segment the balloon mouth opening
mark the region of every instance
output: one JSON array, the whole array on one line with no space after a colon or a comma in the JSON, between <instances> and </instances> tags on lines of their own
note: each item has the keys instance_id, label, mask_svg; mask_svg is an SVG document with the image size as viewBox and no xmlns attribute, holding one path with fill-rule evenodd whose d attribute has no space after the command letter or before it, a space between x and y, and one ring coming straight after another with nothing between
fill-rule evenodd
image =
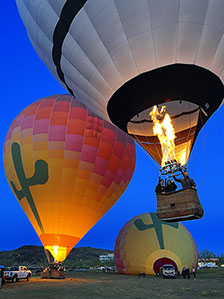
<instances>
[{"instance_id":1,"label":"balloon mouth opening","mask_svg":"<svg viewBox=\"0 0 224 299\"><path fill-rule=\"evenodd\" d=\"M108 101L107 110L110 120L118 127L128 133L129 127L128 123L135 118L136 122L140 120L140 114L149 108L165 102L170 104L175 100L185 100L189 103L194 104L201 107L207 115L206 119L210 117L220 105L223 100L223 84L220 78L215 74L209 70L196 65L180 63L175 63L148 71L140 74L134 77L125 83L117 90L115 92Z\"/></svg>"},{"instance_id":2,"label":"balloon mouth opening","mask_svg":"<svg viewBox=\"0 0 224 299\"><path fill-rule=\"evenodd\" d=\"M198 120L200 112L200 106L183 100L174 100L167 103L165 102L159 105L148 108L131 119L128 124L128 134L137 141L139 145L149 153L157 163L163 167L170 161L175 160L182 166L186 164L189 158L195 137Z\"/></svg>"},{"instance_id":3,"label":"balloon mouth opening","mask_svg":"<svg viewBox=\"0 0 224 299\"><path fill-rule=\"evenodd\" d=\"M164 258L160 258L155 261L153 267L153 271L154 269L155 274L160 273L160 268L163 267L163 265L168 264L169 264L173 265L176 270L178 269L176 264L173 260L169 258L163 257Z\"/></svg>"},{"instance_id":4,"label":"balloon mouth opening","mask_svg":"<svg viewBox=\"0 0 224 299\"><path fill-rule=\"evenodd\" d=\"M64 261L71 250L73 248L64 247L55 245L53 246L45 246L44 248L48 250L49 250L49 251L53 257L56 263L57 262L62 262Z\"/></svg>"},{"instance_id":5,"label":"balloon mouth opening","mask_svg":"<svg viewBox=\"0 0 224 299\"><path fill-rule=\"evenodd\" d=\"M59 234L40 234L39 237L45 249L47 249L51 254L55 260L55 262L63 262L66 258L74 246L79 242L80 238L67 235Z\"/></svg>"},{"instance_id":6,"label":"balloon mouth opening","mask_svg":"<svg viewBox=\"0 0 224 299\"><path fill-rule=\"evenodd\" d=\"M140 144L141 147L146 150L159 165L161 165L161 147L158 143L158 137L153 135L152 128L152 121L148 118L148 114L151 110L153 106L166 104L172 119L177 136L175 140L176 153L180 153L180 157L177 156L177 161L183 160L182 165L184 165L187 161L196 137L205 123L218 108L221 104L223 100L223 84L220 78L212 72L202 67L190 64L178 63L173 64L157 68L140 74L132 78L115 91L109 100L107 106L108 115L112 123L127 133Z\"/></svg>"}]
</instances>

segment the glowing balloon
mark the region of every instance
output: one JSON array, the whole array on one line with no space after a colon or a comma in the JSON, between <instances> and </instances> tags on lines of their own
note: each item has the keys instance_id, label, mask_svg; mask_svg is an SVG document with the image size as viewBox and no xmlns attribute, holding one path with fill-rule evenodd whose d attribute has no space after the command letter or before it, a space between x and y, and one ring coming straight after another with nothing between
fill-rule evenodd
<instances>
[{"instance_id":1,"label":"glowing balloon","mask_svg":"<svg viewBox=\"0 0 224 299\"><path fill-rule=\"evenodd\" d=\"M37 233L45 248L49 250L57 261L63 261L74 246L113 205L119 198L125 190L132 176L135 166L135 144L129 136L106 121L99 118L70 95L54 95L40 100L30 105L14 120L7 134L4 146L4 165L7 178L14 193Z\"/></svg>"},{"instance_id":2,"label":"glowing balloon","mask_svg":"<svg viewBox=\"0 0 224 299\"><path fill-rule=\"evenodd\" d=\"M121 230L116 240L114 251L115 257L115 263L119 272L125 274L132 274L145 273L148 275L154 275L155 273L159 273L159 269L165 264L171 264L181 272L183 267L189 267L190 270L197 265L198 257L198 253L196 245L189 231L180 223L170 223L160 220L155 213L144 213L129 220Z\"/></svg>"},{"instance_id":3,"label":"glowing balloon","mask_svg":"<svg viewBox=\"0 0 224 299\"><path fill-rule=\"evenodd\" d=\"M196 138L201 128L221 104L224 96L224 50L224 1L220 0L140 0L96 0L65 1L39 0L32 1L26 0L17 0L18 10L26 28L31 42L37 53L60 83L72 94L98 115L114 124L129 134L160 164L162 155L157 136L153 136L152 123L149 114L153 106L166 104L168 112L171 116L177 137L175 141L177 158L183 163L187 161Z\"/></svg>"}]
</instances>

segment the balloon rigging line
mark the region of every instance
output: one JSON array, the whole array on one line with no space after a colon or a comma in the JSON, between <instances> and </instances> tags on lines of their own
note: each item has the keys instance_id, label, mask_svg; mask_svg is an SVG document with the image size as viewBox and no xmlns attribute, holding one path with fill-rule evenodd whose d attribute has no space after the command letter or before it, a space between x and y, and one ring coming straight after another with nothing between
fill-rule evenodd
<instances>
[{"instance_id":1,"label":"balloon rigging line","mask_svg":"<svg viewBox=\"0 0 224 299\"><path fill-rule=\"evenodd\" d=\"M196 148L194 152L189 159L188 162L188 164L190 160L191 161L199 150L205 141L208 136L209 132L210 134L211 128L212 130L214 125L216 118L217 120L217 115L216 115L211 124L211 126L209 130L207 131L206 135L203 135L203 139L199 144L197 148ZM204 132L203 133L204 129L205 128L202 128L201 132L203 132L202 135Z\"/></svg>"},{"instance_id":2,"label":"balloon rigging line","mask_svg":"<svg viewBox=\"0 0 224 299\"><path fill-rule=\"evenodd\" d=\"M203 162L204 166L203 164L204 167L203 176L199 185L200 186L202 186L204 182L206 174L206 150L205 137L205 133L203 129L202 134L203 141L204 155L204 164ZM200 115L201 124L203 127L203 121L201 116L201 112Z\"/></svg>"},{"instance_id":3,"label":"balloon rigging line","mask_svg":"<svg viewBox=\"0 0 224 299\"><path fill-rule=\"evenodd\" d=\"M192 160L194 163L194 157L198 151L202 148L200 147L204 146L204 167L203 176L201 180L201 183L197 185L200 186L202 186L204 182L205 178L206 170L207 169L206 164L206 146L205 142L207 138L214 126L216 120L218 116L219 115L215 115L213 121L212 121L210 129L208 130L206 134L205 133L204 128L202 128L202 139L203 139L198 146L196 150L191 157L188 162Z\"/></svg>"},{"instance_id":4,"label":"balloon rigging line","mask_svg":"<svg viewBox=\"0 0 224 299\"><path fill-rule=\"evenodd\" d=\"M155 162L153 158L148 154L147 153L145 149L143 148L142 147L139 143L140 150L141 149L148 159L152 160L153 164L157 167L158 171L160 168L157 163L158 162ZM138 142L141 143L141 142L137 137L135 134L134 137L135 135L137 142L138 140L137 144Z\"/></svg>"},{"instance_id":5,"label":"balloon rigging line","mask_svg":"<svg viewBox=\"0 0 224 299\"><path fill-rule=\"evenodd\" d=\"M162 161L162 153L161 155L157 148L156 144L154 144L154 146L158 155ZM150 142L148 138L147 134L145 134L146 138L146 141L147 139L149 144ZM145 131L145 127L144 129L143 124L141 124L141 125L143 129L143 131ZM154 163L159 170L161 168L156 165L158 164L155 164L155 161Z\"/></svg>"}]
</instances>

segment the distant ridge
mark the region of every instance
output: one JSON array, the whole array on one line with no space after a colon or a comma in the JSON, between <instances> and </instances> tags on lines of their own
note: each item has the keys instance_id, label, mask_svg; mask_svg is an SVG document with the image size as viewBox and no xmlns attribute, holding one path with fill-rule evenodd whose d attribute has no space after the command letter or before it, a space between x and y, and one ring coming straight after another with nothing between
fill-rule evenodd
<instances>
[{"instance_id":1,"label":"distant ridge","mask_svg":"<svg viewBox=\"0 0 224 299\"><path fill-rule=\"evenodd\" d=\"M0 264L5 266L18 265L20 264L28 266L35 265L45 265L48 263L45 252L43 247L41 246L26 245L14 250L6 251L0 251ZM73 266L93 266L99 264L99 255L107 253L112 253L112 250L101 249L88 247L76 247L78 248L73 248L66 260L64 265ZM51 258L52 262L53 260L52 256Z\"/></svg>"}]
</instances>

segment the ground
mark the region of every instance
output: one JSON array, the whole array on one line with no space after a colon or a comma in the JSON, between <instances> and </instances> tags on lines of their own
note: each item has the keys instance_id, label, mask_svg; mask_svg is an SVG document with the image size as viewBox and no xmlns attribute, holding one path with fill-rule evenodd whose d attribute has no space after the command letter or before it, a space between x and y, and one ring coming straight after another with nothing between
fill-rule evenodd
<instances>
[{"instance_id":1,"label":"ground","mask_svg":"<svg viewBox=\"0 0 224 299\"><path fill-rule=\"evenodd\" d=\"M190 280L179 277L176 279L165 279L158 277L143 277L123 275L116 273L72 272L68 272L66 280L45 280L38 277L33 277L29 282L25 281L20 281L16 283L6 282L0 292L0 299L13 299L17 298L34 299L39 298L43 299L80 298L82 299L89 298L93 299L98 298L129 299L160 298L162 299L167 298L171 299L176 298L216 298L214 299L224 298L224 269L210 269L205 271L198 271L196 280L191 278Z\"/></svg>"}]
</instances>

